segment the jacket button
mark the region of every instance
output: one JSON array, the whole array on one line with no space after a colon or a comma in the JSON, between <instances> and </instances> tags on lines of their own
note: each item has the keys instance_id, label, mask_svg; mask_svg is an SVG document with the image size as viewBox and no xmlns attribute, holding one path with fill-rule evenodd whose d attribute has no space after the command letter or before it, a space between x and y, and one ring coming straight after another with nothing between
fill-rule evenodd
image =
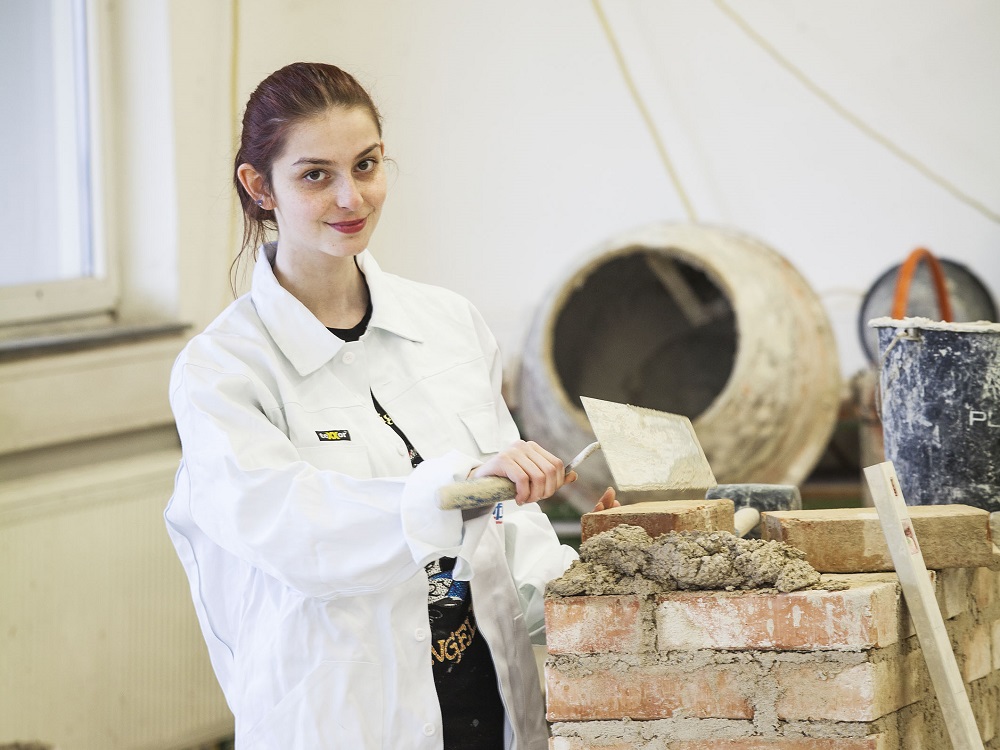
<instances>
[{"instance_id":1,"label":"jacket button","mask_svg":"<svg viewBox=\"0 0 1000 750\"><path fill-rule=\"evenodd\" d=\"M424 725L423 731L426 736L432 736L435 731L435 726L429 723Z\"/></svg>"},{"instance_id":2,"label":"jacket button","mask_svg":"<svg viewBox=\"0 0 1000 750\"><path fill-rule=\"evenodd\" d=\"M414 636L417 641L421 641L425 640L426 636L426 632L423 628L419 628L415 630Z\"/></svg>"},{"instance_id":3,"label":"jacket button","mask_svg":"<svg viewBox=\"0 0 1000 750\"><path fill-rule=\"evenodd\" d=\"M342 360L345 364L349 365L353 363L355 359L355 354L349 351L343 355Z\"/></svg>"},{"instance_id":4,"label":"jacket button","mask_svg":"<svg viewBox=\"0 0 1000 750\"><path fill-rule=\"evenodd\" d=\"M400 456L405 456L407 453L407 449L402 445L398 445L397 447L397 451Z\"/></svg>"}]
</instances>

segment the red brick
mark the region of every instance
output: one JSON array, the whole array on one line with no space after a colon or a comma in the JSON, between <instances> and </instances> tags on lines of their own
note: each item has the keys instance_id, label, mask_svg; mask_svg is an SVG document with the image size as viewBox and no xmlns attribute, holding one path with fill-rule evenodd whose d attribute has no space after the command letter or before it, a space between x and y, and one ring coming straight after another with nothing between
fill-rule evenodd
<instances>
[{"instance_id":1,"label":"red brick","mask_svg":"<svg viewBox=\"0 0 1000 750\"><path fill-rule=\"evenodd\" d=\"M918 648L903 657L875 662L865 662L853 665L844 665L828 662L778 662L771 671L781 691L775 706L779 718L786 720L820 720L866 722L872 721L921 699L928 683L922 652Z\"/></svg>"},{"instance_id":2,"label":"red brick","mask_svg":"<svg viewBox=\"0 0 1000 750\"><path fill-rule=\"evenodd\" d=\"M752 705L738 686L743 682L748 682L743 664L707 665L695 670L683 670L662 666L627 666L607 668L588 663L585 668L567 669L546 665L546 692L549 721L579 721L609 719L658 719L675 717L750 719L753 715Z\"/></svg>"},{"instance_id":3,"label":"red brick","mask_svg":"<svg viewBox=\"0 0 1000 750\"><path fill-rule=\"evenodd\" d=\"M780 594L753 592L678 592L658 597L656 613L657 649L661 651L706 649L723 650L765 649L774 650L862 650L894 643L906 629L897 577L893 574L869 574L853 576L831 576L831 580L847 583L852 587L842 591L811 590Z\"/></svg>"},{"instance_id":4,"label":"red brick","mask_svg":"<svg viewBox=\"0 0 1000 750\"><path fill-rule=\"evenodd\" d=\"M548 654L584 654L606 652L623 652L634 653L640 651L642 640L642 599L637 596L622 596L548 598L545 602L546 637Z\"/></svg>"},{"instance_id":5,"label":"red brick","mask_svg":"<svg viewBox=\"0 0 1000 750\"><path fill-rule=\"evenodd\" d=\"M731 500L723 499L659 501L636 503L594 513L583 514L581 521L582 540L611 529L620 524L628 524L642 527L653 537L671 531L713 531L718 530L733 531L734 506Z\"/></svg>"}]
</instances>

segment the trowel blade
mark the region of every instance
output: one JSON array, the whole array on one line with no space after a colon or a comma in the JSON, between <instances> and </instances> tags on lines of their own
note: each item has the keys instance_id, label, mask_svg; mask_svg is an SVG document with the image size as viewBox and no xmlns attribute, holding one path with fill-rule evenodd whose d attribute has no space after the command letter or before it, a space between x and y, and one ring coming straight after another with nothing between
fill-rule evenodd
<instances>
[{"instance_id":1,"label":"trowel blade","mask_svg":"<svg viewBox=\"0 0 1000 750\"><path fill-rule=\"evenodd\" d=\"M583 397L582 403L618 488L623 491L674 490L706 490L716 485L716 480L691 423L687 417L646 408Z\"/></svg>"}]
</instances>

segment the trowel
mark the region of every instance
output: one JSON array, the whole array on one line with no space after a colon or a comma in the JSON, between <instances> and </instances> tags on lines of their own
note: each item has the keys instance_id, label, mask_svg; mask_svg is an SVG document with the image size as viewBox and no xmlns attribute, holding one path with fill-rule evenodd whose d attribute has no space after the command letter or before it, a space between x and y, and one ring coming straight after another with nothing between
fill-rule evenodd
<instances>
[{"instance_id":1,"label":"trowel","mask_svg":"<svg viewBox=\"0 0 1000 750\"><path fill-rule=\"evenodd\" d=\"M689 419L684 416L636 406L583 397L581 401L597 440L585 448L566 465L566 473L570 472L597 450L602 450L618 489L622 491L656 491L686 489L706 490L716 485L716 481ZM516 486L509 479L501 477L484 477L446 485L439 492L439 506L443 509L474 509L513 499L516 494Z\"/></svg>"}]
</instances>

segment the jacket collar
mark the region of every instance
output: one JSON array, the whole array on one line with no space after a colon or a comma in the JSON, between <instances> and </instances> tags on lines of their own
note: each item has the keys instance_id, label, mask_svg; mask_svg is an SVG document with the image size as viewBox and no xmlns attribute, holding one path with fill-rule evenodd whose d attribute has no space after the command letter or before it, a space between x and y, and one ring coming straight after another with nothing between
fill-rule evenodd
<instances>
[{"instance_id":1,"label":"jacket collar","mask_svg":"<svg viewBox=\"0 0 1000 750\"><path fill-rule=\"evenodd\" d=\"M356 257L359 268L366 277L373 306L373 312L369 327L378 328L418 343L423 341L424 337L417 323L415 315L407 311L405 307L390 285L388 276L383 272L369 251L367 249Z\"/></svg>"},{"instance_id":2,"label":"jacket collar","mask_svg":"<svg viewBox=\"0 0 1000 750\"><path fill-rule=\"evenodd\" d=\"M337 354L344 342L333 334L296 298L281 286L274 275L272 266L277 248L276 243L267 243L261 248L253 272L250 295L253 305L269 334L300 375L305 376L319 369ZM421 342L423 337L413 320L388 284L384 274L367 250L357 256L357 262L368 283L373 309L369 328L376 327L416 342Z\"/></svg>"}]
</instances>

